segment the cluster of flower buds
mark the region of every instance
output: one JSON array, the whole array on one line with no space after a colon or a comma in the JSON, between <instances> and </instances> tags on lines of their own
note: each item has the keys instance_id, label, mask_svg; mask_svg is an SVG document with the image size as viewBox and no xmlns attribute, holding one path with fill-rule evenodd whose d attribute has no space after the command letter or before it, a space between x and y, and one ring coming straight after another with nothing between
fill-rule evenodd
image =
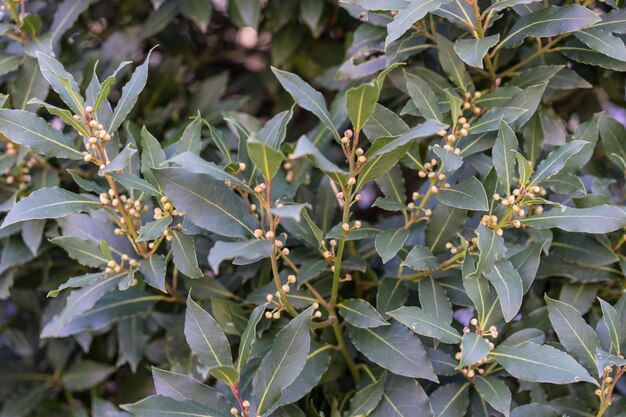
<instances>
[{"instance_id":1,"label":"cluster of flower buds","mask_svg":"<svg viewBox=\"0 0 626 417\"><path fill-rule=\"evenodd\" d=\"M446 249L448 249L452 255L458 253L461 247L462 246L456 246L452 243L451 242L447 242L445 245Z\"/></svg>"},{"instance_id":2,"label":"cluster of flower buds","mask_svg":"<svg viewBox=\"0 0 626 417\"><path fill-rule=\"evenodd\" d=\"M5 154L8 156L13 156L17 155L17 148L14 143L10 142L7 142L6 145Z\"/></svg>"},{"instance_id":3,"label":"cluster of flower buds","mask_svg":"<svg viewBox=\"0 0 626 417\"><path fill-rule=\"evenodd\" d=\"M242 410L241 411L241 417L247 417L249 414L250 409L251 405L249 401L245 400L241 403ZM240 416L239 411L236 407L232 407L230 411L230 412L233 416L238 417Z\"/></svg>"},{"instance_id":4,"label":"cluster of flower buds","mask_svg":"<svg viewBox=\"0 0 626 417\"><path fill-rule=\"evenodd\" d=\"M87 122L87 124L90 134L86 141L85 146L86 152L83 152L84 160L88 162L100 163L100 168L104 168L105 161L98 161L99 152L104 146L106 142L110 141L112 137L107 131L101 123L94 119L92 115L95 109L91 106L86 106L84 117ZM78 121L82 118L80 115L74 115L73 118Z\"/></svg>"},{"instance_id":5,"label":"cluster of flower buds","mask_svg":"<svg viewBox=\"0 0 626 417\"><path fill-rule=\"evenodd\" d=\"M109 260L105 269L105 273L119 273L127 270L126 262L130 268L139 266L139 264L137 260L131 258L126 254L121 255L121 263L118 263L114 260Z\"/></svg>"},{"instance_id":6,"label":"cluster of flower buds","mask_svg":"<svg viewBox=\"0 0 626 417\"><path fill-rule=\"evenodd\" d=\"M291 152L287 155L287 159L283 164L283 168L286 172L285 177L285 179L287 183L291 183L295 177L294 164L294 156Z\"/></svg>"},{"instance_id":7,"label":"cluster of flower buds","mask_svg":"<svg viewBox=\"0 0 626 417\"><path fill-rule=\"evenodd\" d=\"M166 196L161 196L160 201L164 207L158 207L154 208L153 213L153 217L156 221L166 216L181 216L185 214L176 209Z\"/></svg>"},{"instance_id":8,"label":"cluster of flower buds","mask_svg":"<svg viewBox=\"0 0 626 417\"><path fill-rule=\"evenodd\" d=\"M341 227L343 232L347 234L351 229L351 228L356 229L360 229L362 226L362 222L359 220L355 220L352 227L351 227L349 223L343 223Z\"/></svg>"},{"instance_id":9,"label":"cluster of flower buds","mask_svg":"<svg viewBox=\"0 0 626 417\"><path fill-rule=\"evenodd\" d=\"M473 95L469 92L464 93L464 100L462 106L463 110L471 110L472 114L476 116L481 115L482 109L477 105L476 101L482 97L482 93L480 91L476 91Z\"/></svg>"},{"instance_id":10,"label":"cluster of flower buds","mask_svg":"<svg viewBox=\"0 0 626 417\"><path fill-rule=\"evenodd\" d=\"M480 223L489 228L494 229L499 236L503 236L503 232L502 230L499 226L499 220L497 216L492 214L493 215L483 215Z\"/></svg>"},{"instance_id":11,"label":"cluster of flower buds","mask_svg":"<svg viewBox=\"0 0 626 417\"><path fill-rule=\"evenodd\" d=\"M31 157L25 161L16 165L16 166L5 169L3 173L5 177L5 181L7 185L17 186L20 190L25 188L31 180L32 178L30 174L31 169L35 166L37 162L36 159Z\"/></svg>"},{"instance_id":12,"label":"cluster of flower buds","mask_svg":"<svg viewBox=\"0 0 626 417\"><path fill-rule=\"evenodd\" d=\"M344 133L343 137L341 137L340 142L341 143L343 147L348 147L349 143L350 145L350 140L352 139L353 135L353 131L349 129L347 129Z\"/></svg>"}]
</instances>

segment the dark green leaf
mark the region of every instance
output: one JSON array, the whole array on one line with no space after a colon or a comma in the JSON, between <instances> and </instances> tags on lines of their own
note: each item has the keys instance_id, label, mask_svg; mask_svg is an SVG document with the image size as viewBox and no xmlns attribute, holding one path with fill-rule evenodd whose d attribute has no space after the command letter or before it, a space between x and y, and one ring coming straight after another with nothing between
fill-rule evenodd
<instances>
[{"instance_id":1,"label":"dark green leaf","mask_svg":"<svg viewBox=\"0 0 626 417\"><path fill-rule=\"evenodd\" d=\"M338 307L339 312L344 319L349 323L354 326L365 329L366 328L373 328L381 326L389 325L371 304L363 300L357 299L348 299L339 304Z\"/></svg>"},{"instance_id":2,"label":"dark green leaf","mask_svg":"<svg viewBox=\"0 0 626 417\"><path fill-rule=\"evenodd\" d=\"M458 344L461 337L455 329L446 324L442 323L425 311L418 307L401 307L398 309L387 312L393 318L406 326L414 332L420 335L434 338L444 343Z\"/></svg>"},{"instance_id":3,"label":"dark green leaf","mask_svg":"<svg viewBox=\"0 0 626 417\"><path fill-rule=\"evenodd\" d=\"M487 211L489 207L486 193L484 188L480 181L474 177L469 177L469 178L454 186L449 188L441 188L437 196L438 200L444 204L454 208L478 211Z\"/></svg>"}]
</instances>

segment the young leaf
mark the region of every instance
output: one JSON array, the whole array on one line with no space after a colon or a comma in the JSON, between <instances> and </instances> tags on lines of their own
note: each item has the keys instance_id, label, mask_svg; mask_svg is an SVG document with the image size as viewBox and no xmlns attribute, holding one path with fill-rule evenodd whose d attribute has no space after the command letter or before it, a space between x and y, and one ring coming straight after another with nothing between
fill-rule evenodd
<instances>
[{"instance_id":1,"label":"young leaf","mask_svg":"<svg viewBox=\"0 0 626 417\"><path fill-rule=\"evenodd\" d=\"M271 180L280 168L283 158L283 154L279 151L274 149L262 142L254 139L247 140L248 155L252 161L259 170L265 179Z\"/></svg>"},{"instance_id":2,"label":"young leaf","mask_svg":"<svg viewBox=\"0 0 626 417\"><path fill-rule=\"evenodd\" d=\"M280 397L282 392L296 379L305 366L310 344L309 323L314 308L310 307L292 320L280 331L275 335L273 346L269 353L264 357L253 380L253 396L256 402L256 413L261 415L270 409Z\"/></svg>"},{"instance_id":3,"label":"young leaf","mask_svg":"<svg viewBox=\"0 0 626 417\"><path fill-rule=\"evenodd\" d=\"M338 307L339 312L346 321L352 325L361 328L372 328L389 325L371 304L363 300L357 299L348 299L339 304Z\"/></svg>"},{"instance_id":4,"label":"young leaf","mask_svg":"<svg viewBox=\"0 0 626 417\"><path fill-rule=\"evenodd\" d=\"M78 85L73 76L63 68L63 65L54 58L38 50L36 54L38 60L41 73L51 86L74 113L80 116L84 115L85 109L84 100L80 94Z\"/></svg>"},{"instance_id":5,"label":"young leaf","mask_svg":"<svg viewBox=\"0 0 626 417\"><path fill-rule=\"evenodd\" d=\"M222 380L228 384L232 384L236 382L238 378L238 373L233 367L232 357L228 341L222 329L212 316L196 303L193 300L189 294L187 301L187 308L185 316L185 324L184 329L185 337L193 353L197 356L201 363L209 368L228 369L228 372L213 375Z\"/></svg>"},{"instance_id":6,"label":"young leaf","mask_svg":"<svg viewBox=\"0 0 626 417\"><path fill-rule=\"evenodd\" d=\"M123 86L121 96L115 108L111 122L109 126L106 126L108 133L113 133L119 128L134 106L137 101L139 95L144 88L146 84L148 76L148 66L152 50L147 55L145 60L133 73L129 81Z\"/></svg>"},{"instance_id":7,"label":"young leaf","mask_svg":"<svg viewBox=\"0 0 626 417\"><path fill-rule=\"evenodd\" d=\"M547 345L538 345L531 342L527 342L516 346L499 346L489 354L512 375L522 381L535 382L544 382L556 384L566 384L584 381L598 384L584 368L571 357L565 353Z\"/></svg>"},{"instance_id":8,"label":"young leaf","mask_svg":"<svg viewBox=\"0 0 626 417\"><path fill-rule=\"evenodd\" d=\"M190 152L195 154L199 154L201 150L202 146L201 141L201 133L202 119L199 111L194 119L190 122L183 132L176 149L176 154L180 154L184 152Z\"/></svg>"}]
</instances>

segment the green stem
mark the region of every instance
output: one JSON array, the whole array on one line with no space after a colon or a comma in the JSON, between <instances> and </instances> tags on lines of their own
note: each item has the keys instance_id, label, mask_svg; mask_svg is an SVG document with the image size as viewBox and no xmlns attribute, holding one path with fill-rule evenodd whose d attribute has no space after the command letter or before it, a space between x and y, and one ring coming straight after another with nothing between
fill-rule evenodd
<instances>
[{"instance_id":1,"label":"green stem","mask_svg":"<svg viewBox=\"0 0 626 417\"><path fill-rule=\"evenodd\" d=\"M360 374L358 368L355 363L347 348L343 334L341 326L339 323L335 323L332 327L333 330L342 354L349 370L356 384L360 381Z\"/></svg>"}]
</instances>

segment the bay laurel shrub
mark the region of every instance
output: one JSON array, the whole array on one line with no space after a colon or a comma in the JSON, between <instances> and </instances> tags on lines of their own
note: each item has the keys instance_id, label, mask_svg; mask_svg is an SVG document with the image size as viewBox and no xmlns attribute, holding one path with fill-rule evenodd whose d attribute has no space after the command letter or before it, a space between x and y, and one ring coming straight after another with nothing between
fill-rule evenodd
<instances>
[{"instance_id":1,"label":"bay laurel shrub","mask_svg":"<svg viewBox=\"0 0 626 417\"><path fill-rule=\"evenodd\" d=\"M453 0L209 1L98 2L68 0L58 3L7 0L3 7L3 89L0 129L2 142L0 306L1 416L188 417L303 417L626 416L626 283L624 177L626 170L625 9L622 1ZM139 54L116 55L115 35L135 46ZM213 63L235 70L230 78L205 69Z\"/></svg>"}]
</instances>

